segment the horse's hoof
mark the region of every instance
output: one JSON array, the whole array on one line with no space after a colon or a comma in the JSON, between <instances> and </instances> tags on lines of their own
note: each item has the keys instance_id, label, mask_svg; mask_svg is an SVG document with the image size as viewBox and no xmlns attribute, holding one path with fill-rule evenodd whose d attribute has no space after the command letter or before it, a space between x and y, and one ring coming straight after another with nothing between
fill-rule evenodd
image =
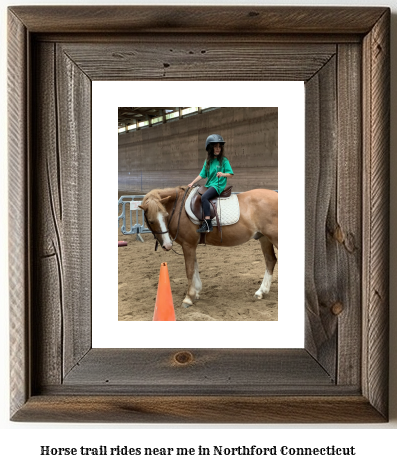
<instances>
[{"instance_id":1,"label":"horse's hoof","mask_svg":"<svg viewBox=\"0 0 397 471\"><path fill-rule=\"evenodd\" d=\"M263 299L263 294L261 294L255 293L254 297L257 299Z\"/></svg>"},{"instance_id":2,"label":"horse's hoof","mask_svg":"<svg viewBox=\"0 0 397 471\"><path fill-rule=\"evenodd\" d=\"M188 308L192 306L191 304L186 303L182 303L182 307L184 308Z\"/></svg>"}]
</instances>

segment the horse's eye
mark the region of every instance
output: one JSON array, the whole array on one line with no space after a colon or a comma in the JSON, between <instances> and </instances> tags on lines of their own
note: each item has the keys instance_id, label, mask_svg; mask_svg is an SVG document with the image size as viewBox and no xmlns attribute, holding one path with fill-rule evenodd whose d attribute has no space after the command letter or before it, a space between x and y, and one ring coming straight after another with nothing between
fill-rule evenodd
<instances>
[{"instance_id":1,"label":"horse's eye","mask_svg":"<svg viewBox=\"0 0 397 471\"><path fill-rule=\"evenodd\" d=\"M149 222L149 224L153 224L155 222L152 220L148 220Z\"/></svg>"}]
</instances>

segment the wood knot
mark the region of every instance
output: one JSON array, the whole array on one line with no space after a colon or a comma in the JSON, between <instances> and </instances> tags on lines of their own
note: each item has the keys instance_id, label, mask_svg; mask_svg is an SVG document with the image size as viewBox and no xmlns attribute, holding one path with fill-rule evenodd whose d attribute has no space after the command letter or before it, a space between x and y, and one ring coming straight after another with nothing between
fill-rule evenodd
<instances>
[{"instance_id":1,"label":"wood knot","mask_svg":"<svg viewBox=\"0 0 397 471\"><path fill-rule=\"evenodd\" d=\"M339 316L342 312L344 308L342 303L340 302L335 302L331 308L332 313L337 316Z\"/></svg>"},{"instance_id":2,"label":"wood knot","mask_svg":"<svg viewBox=\"0 0 397 471\"><path fill-rule=\"evenodd\" d=\"M333 235L334 239L336 239L341 245L344 241L344 235L342 230L340 226L337 226L335 230Z\"/></svg>"},{"instance_id":3,"label":"wood knot","mask_svg":"<svg viewBox=\"0 0 397 471\"><path fill-rule=\"evenodd\" d=\"M194 357L193 356L190 352L186 351L182 351L184 352L178 352L174 357L175 362L182 365L185 365L190 363L193 362Z\"/></svg>"},{"instance_id":4,"label":"wood knot","mask_svg":"<svg viewBox=\"0 0 397 471\"><path fill-rule=\"evenodd\" d=\"M354 234L350 233L349 232L345 234L340 226L337 226L335 230L332 235L335 240L340 244L342 245L343 244L345 248L349 253L353 253L357 248L355 244L355 239Z\"/></svg>"}]
</instances>

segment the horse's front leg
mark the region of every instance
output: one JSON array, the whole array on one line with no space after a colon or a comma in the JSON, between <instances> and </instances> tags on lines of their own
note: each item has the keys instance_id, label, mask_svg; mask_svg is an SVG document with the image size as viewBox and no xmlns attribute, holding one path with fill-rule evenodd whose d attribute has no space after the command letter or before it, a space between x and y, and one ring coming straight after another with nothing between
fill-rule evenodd
<instances>
[{"instance_id":1,"label":"horse's front leg","mask_svg":"<svg viewBox=\"0 0 397 471\"><path fill-rule=\"evenodd\" d=\"M186 274L188 279L188 287L187 292L182 304L183 307L187 308L193 305L194 300L199 299L199 294L202 288L202 283L199 275L199 271L198 264L196 256L196 247L186 245L182 246L185 259Z\"/></svg>"}]
</instances>

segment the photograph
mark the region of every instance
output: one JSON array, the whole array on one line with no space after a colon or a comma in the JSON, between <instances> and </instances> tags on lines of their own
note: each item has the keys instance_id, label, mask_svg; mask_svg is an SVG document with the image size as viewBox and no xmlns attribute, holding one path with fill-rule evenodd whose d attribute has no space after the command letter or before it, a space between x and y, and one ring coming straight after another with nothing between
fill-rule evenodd
<instances>
[{"instance_id":1,"label":"photograph","mask_svg":"<svg viewBox=\"0 0 397 471\"><path fill-rule=\"evenodd\" d=\"M119 211L118 252L118 320L123 321L278 321L278 107L263 107L118 107L118 207ZM167 287L167 292L156 293L164 283Z\"/></svg>"}]
</instances>

